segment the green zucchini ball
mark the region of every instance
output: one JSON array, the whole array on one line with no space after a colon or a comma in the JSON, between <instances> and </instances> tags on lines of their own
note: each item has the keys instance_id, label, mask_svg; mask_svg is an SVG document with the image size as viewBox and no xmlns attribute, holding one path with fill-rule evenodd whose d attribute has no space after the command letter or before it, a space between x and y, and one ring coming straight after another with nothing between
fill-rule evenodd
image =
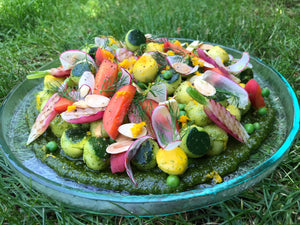
<instances>
[{"instance_id":1,"label":"green zucchini ball","mask_svg":"<svg viewBox=\"0 0 300 225\"><path fill-rule=\"evenodd\" d=\"M189 81L185 81L181 83L175 91L174 94L175 97L174 97L177 102L181 104L187 104L191 101L193 101L193 99L186 91L186 90L188 87L192 87L192 83Z\"/></svg>"},{"instance_id":2,"label":"green zucchini ball","mask_svg":"<svg viewBox=\"0 0 300 225\"><path fill-rule=\"evenodd\" d=\"M109 164L109 155L106 151L106 149L111 142L110 140L103 137L90 137L84 146L83 156L83 160L90 169L97 170L102 170L106 168Z\"/></svg>"},{"instance_id":3,"label":"green zucchini ball","mask_svg":"<svg viewBox=\"0 0 300 225\"><path fill-rule=\"evenodd\" d=\"M86 60L82 61L80 61L76 63L74 67L72 68L69 79L71 83L71 81L72 81L74 85L78 85L79 80L84 72L87 71L91 71L94 75L96 71L96 69L92 64L92 63Z\"/></svg>"},{"instance_id":4,"label":"green zucchini ball","mask_svg":"<svg viewBox=\"0 0 300 225\"><path fill-rule=\"evenodd\" d=\"M188 157L193 158L198 158L206 154L209 150L211 146L210 142L210 138L207 132L201 127L194 125L185 128L180 132L182 139L182 140L179 146L181 148L184 150Z\"/></svg>"},{"instance_id":5,"label":"green zucchini ball","mask_svg":"<svg viewBox=\"0 0 300 225\"><path fill-rule=\"evenodd\" d=\"M140 30L136 29L131 29L133 30L129 30L127 34L126 33L125 42L126 48L131 51L134 51L138 49L141 44L145 44L146 42L146 38L145 36Z\"/></svg>"},{"instance_id":6,"label":"green zucchini ball","mask_svg":"<svg viewBox=\"0 0 300 225\"><path fill-rule=\"evenodd\" d=\"M181 75L178 73L173 69L169 69L164 71L157 76L157 80L162 82L165 83L165 84L167 88L167 95L172 95L178 87L180 84L182 80ZM164 74L171 74L167 76Z\"/></svg>"},{"instance_id":7,"label":"green zucchini ball","mask_svg":"<svg viewBox=\"0 0 300 225\"><path fill-rule=\"evenodd\" d=\"M186 105L185 110L186 111L188 118L192 121L194 121L194 124L203 127L201 126L205 126L211 123L211 121L204 111L203 109L203 105L200 104L194 101L191 101Z\"/></svg>"},{"instance_id":8,"label":"green zucchini ball","mask_svg":"<svg viewBox=\"0 0 300 225\"><path fill-rule=\"evenodd\" d=\"M83 153L83 149L85 144L87 140L87 130L76 127L77 128L71 128L64 131L61 138L61 147L65 154L70 157L73 158L79 158L81 157Z\"/></svg>"},{"instance_id":9,"label":"green zucchini ball","mask_svg":"<svg viewBox=\"0 0 300 225\"><path fill-rule=\"evenodd\" d=\"M156 167L157 163L156 162L156 155L159 149L157 142L152 139L149 139L143 143L132 160L133 161L131 161L134 166L140 170L148 170L153 168Z\"/></svg>"},{"instance_id":10,"label":"green zucchini ball","mask_svg":"<svg viewBox=\"0 0 300 225\"><path fill-rule=\"evenodd\" d=\"M228 135L224 130L220 128L215 124L211 124L204 127L202 128L209 134L211 142L211 147L208 152L207 155L217 155L223 152L226 148L228 140Z\"/></svg>"},{"instance_id":11,"label":"green zucchini ball","mask_svg":"<svg viewBox=\"0 0 300 225\"><path fill-rule=\"evenodd\" d=\"M56 116L50 123L50 127L52 132L55 136L60 138L65 130L70 128L77 127L75 124L69 123L65 121L60 117L62 116Z\"/></svg>"}]
</instances>

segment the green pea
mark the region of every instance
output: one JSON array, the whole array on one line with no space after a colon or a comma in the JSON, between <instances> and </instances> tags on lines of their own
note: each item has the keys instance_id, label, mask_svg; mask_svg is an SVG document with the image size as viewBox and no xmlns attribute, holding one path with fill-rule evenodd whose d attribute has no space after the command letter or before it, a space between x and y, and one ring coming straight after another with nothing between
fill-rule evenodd
<instances>
[{"instance_id":1,"label":"green pea","mask_svg":"<svg viewBox=\"0 0 300 225\"><path fill-rule=\"evenodd\" d=\"M50 151L51 152L53 152L57 150L58 146L56 142L55 141L51 141L46 144L46 149Z\"/></svg>"},{"instance_id":2,"label":"green pea","mask_svg":"<svg viewBox=\"0 0 300 225\"><path fill-rule=\"evenodd\" d=\"M249 123L247 124L245 124L244 127L248 134L250 134L254 132L254 128L253 124Z\"/></svg>"},{"instance_id":3,"label":"green pea","mask_svg":"<svg viewBox=\"0 0 300 225\"><path fill-rule=\"evenodd\" d=\"M258 114L261 115L266 115L267 113L267 108L266 107L262 107L258 109Z\"/></svg>"},{"instance_id":4,"label":"green pea","mask_svg":"<svg viewBox=\"0 0 300 225\"><path fill-rule=\"evenodd\" d=\"M171 71L168 70L163 73L163 78L167 80L171 79L173 75Z\"/></svg>"},{"instance_id":5,"label":"green pea","mask_svg":"<svg viewBox=\"0 0 300 225\"><path fill-rule=\"evenodd\" d=\"M179 118L183 115L187 116L185 115L187 115L186 111L182 110L180 110L179 113L179 117L177 118Z\"/></svg>"},{"instance_id":6,"label":"green pea","mask_svg":"<svg viewBox=\"0 0 300 225\"><path fill-rule=\"evenodd\" d=\"M263 88L261 91L261 95L264 97L268 97L270 94L270 90L267 88Z\"/></svg>"},{"instance_id":7,"label":"green pea","mask_svg":"<svg viewBox=\"0 0 300 225\"><path fill-rule=\"evenodd\" d=\"M170 175L167 177L167 181L166 181L168 186L172 187L176 187L180 184L180 180L178 176L176 175Z\"/></svg>"},{"instance_id":8,"label":"green pea","mask_svg":"<svg viewBox=\"0 0 300 225\"><path fill-rule=\"evenodd\" d=\"M259 130L260 128L260 124L257 122L256 121L253 125L255 130Z\"/></svg>"},{"instance_id":9,"label":"green pea","mask_svg":"<svg viewBox=\"0 0 300 225\"><path fill-rule=\"evenodd\" d=\"M186 104L178 104L179 110L184 110L186 106Z\"/></svg>"}]
</instances>

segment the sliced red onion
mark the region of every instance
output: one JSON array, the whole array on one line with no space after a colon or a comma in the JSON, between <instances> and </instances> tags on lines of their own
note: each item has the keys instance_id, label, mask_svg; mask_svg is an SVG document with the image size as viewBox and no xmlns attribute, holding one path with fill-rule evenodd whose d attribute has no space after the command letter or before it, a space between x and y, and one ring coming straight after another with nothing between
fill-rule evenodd
<instances>
[{"instance_id":1,"label":"sliced red onion","mask_svg":"<svg viewBox=\"0 0 300 225\"><path fill-rule=\"evenodd\" d=\"M236 139L241 142L246 143L249 137L248 133L247 132L241 123L237 120L235 116L230 113L226 108L217 102L210 98L208 104L203 107L204 111L209 118L217 125Z\"/></svg>"},{"instance_id":2,"label":"sliced red onion","mask_svg":"<svg viewBox=\"0 0 300 225\"><path fill-rule=\"evenodd\" d=\"M239 85L230 79L226 78L226 77L221 75L216 72L211 70L207 70L200 78L211 84L213 86L218 89L224 89L232 93L236 96L237 96L239 100L238 103L238 107L240 108L244 108L248 105L249 101L249 99L247 91Z\"/></svg>"},{"instance_id":3,"label":"sliced red onion","mask_svg":"<svg viewBox=\"0 0 300 225\"><path fill-rule=\"evenodd\" d=\"M117 48L115 52L116 59L120 62L121 62L126 59L130 59L133 55L134 57L134 54L131 50L130 52L127 48Z\"/></svg>"},{"instance_id":4,"label":"sliced red onion","mask_svg":"<svg viewBox=\"0 0 300 225\"><path fill-rule=\"evenodd\" d=\"M126 151L125 160L125 165L126 171L131 180L136 186L138 185L134 178L132 169L130 163L131 160L133 159L140 147L144 142L150 138L153 139L151 136L143 136L134 141L130 146L127 152Z\"/></svg>"},{"instance_id":5,"label":"sliced red onion","mask_svg":"<svg viewBox=\"0 0 300 225\"><path fill-rule=\"evenodd\" d=\"M130 74L128 70L122 67L120 67L120 68L122 72L122 74L116 86L116 90L117 90L123 86L130 84L131 84L132 79L133 79L131 74Z\"/></svg>"},{"instance_id":6,"label":"sliced red onion","mask_svg":"<svg viewBox=\"0 0 300 225\"><path fill-rule=\"evenodd\" d=\"M94 89L95 82L94 75L89 71L85 71L82 75L79 80L78 86L80 91L80 94L81 98L84 98L86 95L91 94Z\"/></svg>"},{"instance_id":7,"label":"sliced red onion","mask_svg":"<svg viewBox=\"0 0 300 225\"><path fill-rule=\"evenodd\" d=\"M176 124L176 115L171 115L166 105L159 105L153 110L151 118L152 126L153 127L156 138L160 147L166 150L171 150L175 147L177 147L180 143L180 137Z\"/></svg>"},{"instance_id":8,"label":"sliced red onion","mask_svg":"<svg viewBox=\"0 0 300 225\"><path fill-rule=\"evenodd\" d=\"M68 112L66 111L61 114L62 119L70 123L78 124L79 123L87 123L92 122L97 120L102 119L104 113L104 109L106 108L91 108L87 107L89 108L76 108L76 110Z\"/></svg>"},{"instance_id":9,"label":"sliced red onion","mask_svg":"<svg viewBox=\"0 0 300 225\"><path fill-rule=\"evenodd\" d=\"M151 87L149 92L147 96L148 99L151 99L157 102L162 102L166 101L167 97L167 89L166 85L162 82L159 82L157 83Z\"/></svg>"},{"instance_id":10,"label":"sliced red onion","mask_svg":"<svg viewBox=\"0 0 300 225\"><path fill-rule=\"evenodd\" d=\"M249 53L247 52L243 52L242 56L237 62L233 64L228 66L227 69L230 72L235 73L239 73L245 69L248 65L250 58Z\"/></svg>"},{"instance_id":11,"label":"sliced red onion","mask_svg":"<svg viewBox=\"0 0 300 225\"><path fill-rule=\"evenodd\" d=\"M85 59L92 63L92 65L97 69L96 64L92 57L85 52L84 51L76 50L69 50L62 53L61 54L59 58L63 69L66 70L70 69L79 61L85 60Z\"/></svg>"},{"instance_id":12,"label":"sliced red onion","mask_svg":"<svg viewBox=\"0 0 300 225\"><path fill-rule=\"evenodd\" d=\"M55 104L59 101L60 98L58 94L56 93L52 95L46 103L42 110L36 119L34 124L31 129L27 142L27 145L34 141L35 140L42 134L45 132L48 127L50 123L57 114L57 113L54 109Z\"/></svg>"}]
</instances>

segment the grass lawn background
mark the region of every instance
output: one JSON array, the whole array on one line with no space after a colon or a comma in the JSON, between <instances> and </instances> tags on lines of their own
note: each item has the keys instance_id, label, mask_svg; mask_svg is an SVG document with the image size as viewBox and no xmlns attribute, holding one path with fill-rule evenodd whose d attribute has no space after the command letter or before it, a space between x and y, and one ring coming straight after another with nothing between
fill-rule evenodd
<instances>
[{"instance_id":1,"label":"grass lawn background","mask_svg":"<svg viewBox=\"0 0 300 225\"><path fill-rule=\"evenodd\" d=\"M22 81L28 73L57 58L62 51L70 49L77 49L87 44L92 43L95 36L110 35L122 40L129 29L138 28L144 32L167 37L190 38L217 43L243 51L247 51L252 55L260 58L281 73L293 87L299 99L300 93L299 63L300 59L300 2L291 0L287 1L234 0L214 1L171 0L163 1L156 0L122 1L109 0L105 1L85 0L64 1L54 0L0 0L0 103L2 103L11 89ZM300 223L300 156L299 152L300 144L299 139L294 144L289 154L279 167L267 178L257 185L229 200L219 204L190 212L155 218L132 218L109 216L78 212L48 198L22 182L7 165L4 159L0 156L0 224L241 224L295 224Z\"/></svg>"}]
</instances>

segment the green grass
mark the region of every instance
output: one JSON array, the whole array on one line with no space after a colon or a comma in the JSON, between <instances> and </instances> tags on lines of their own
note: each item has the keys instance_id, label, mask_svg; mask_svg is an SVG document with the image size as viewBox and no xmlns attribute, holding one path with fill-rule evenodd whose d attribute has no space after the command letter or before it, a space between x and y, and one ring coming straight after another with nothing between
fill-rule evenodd
<instances>
[{"instance_id":1,"label":"green grass","mask_svg":"<svg viewBox=\"0 0 300 225\"><path fill-rule=\"evenodd\" d=\"M235 0L214 1L170 0L165 1L153 0L129 1L109 0L105 1L87 0L62 1L56 0L39 0L35 1L27 0L0 0L0 103L2 103L11 89L22 81L29 72L57 58L60 52L73 48L77 49L88 43L92 43L95 36L104 35L112 35L122 40L130 28L139 28L145 32L168 37L192 38L222 44L243 51L247 51L251 54L260 58L280 72L289 82L296 92L299 99L300 93L299 63L300 59L300 5L298 1L288 0L259 1ZM30 186L23 183L8 166L1 156L0 161L0 224L242 224L300 224L300 142L297 140L286 158L274 172L257 185L231 199L219 204L190 212L155 218L132 218L99 215L90 213L79 213L57 202L34 190Z\"/></svg>"}]
</instances>

